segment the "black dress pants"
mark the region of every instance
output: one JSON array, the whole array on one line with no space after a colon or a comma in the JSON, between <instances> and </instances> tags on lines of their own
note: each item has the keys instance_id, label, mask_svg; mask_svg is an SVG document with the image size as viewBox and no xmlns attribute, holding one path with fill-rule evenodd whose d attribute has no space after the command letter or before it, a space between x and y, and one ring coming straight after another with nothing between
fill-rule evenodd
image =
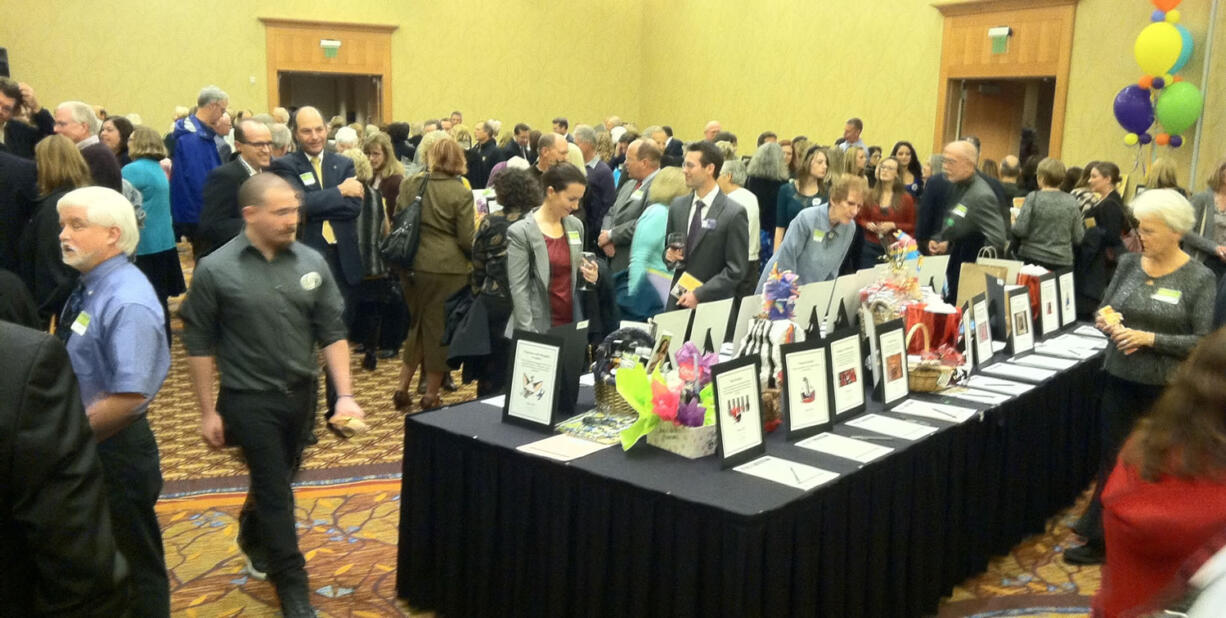
<instances>
[{"instance_id":1,"label":"black dress pants","mask_svg":"<svg viewBox=\"0 0 1226 618\"><path fill-rule=\"evenodd\" d=\"M1100 464L1092 501L1075 527L1087 538L1087 544L1099 548L1104 548L1101 494L1108 479L1115 466L1119 452L1137 422L1157 400L1165 386L1143 384L1105 374L1101 402L1101 441Z\"/></svg>"},{"instance_id":2,"label":"black dress pants","mask_svg":"<svg viewBox=\"0 0 1226 618\"><path fill-rule=\"evenodd\" d=\"M122 430L99 444L97 450L103 470L114 539L117 547L127 561L131 572L131 610L133 616L162 617L170 615L170 592L160 528L154 508L162 487L158 448L146 417L142 415Z\"/></svg>"},{"instance_id":3,"label":"black dress pants","mask_svg":"<svg viewBox=\"0 0 1226 618\"><path fill-rule=\"evenodd\" d=\"M312 380L284 391L242 391L223 388L219 394L218 411L225 425L226 443L240 447L250 469L250 486L239 520L239 545L249 555L260 558L266 563L269 577L278 587L306 585L305 559L299 550L294 515L294 500L291 483L299 467L303 443L303 428L315 412L317 385Z\"/></svg>"}]
</instances>

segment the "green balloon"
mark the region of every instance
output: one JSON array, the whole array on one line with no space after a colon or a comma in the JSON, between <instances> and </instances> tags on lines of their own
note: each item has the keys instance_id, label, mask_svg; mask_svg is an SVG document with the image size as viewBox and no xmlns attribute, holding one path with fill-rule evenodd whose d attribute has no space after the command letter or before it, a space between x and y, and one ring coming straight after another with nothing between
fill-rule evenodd
<instances>
[{"instance_id":1,"label":"green balloon","mask_svg":"<svg viewBox=\"0 0 1226 618\"><path fill-rule=\"evenodd\" d=\"M1195 85L1185 81L1181 81L1167 86L1159 96L1155 108L1155 115L1167 133L1178 135L1182 133L1196 122L1203 110L1203 98L1201 93Z\"/></svg>"}]
</instances>

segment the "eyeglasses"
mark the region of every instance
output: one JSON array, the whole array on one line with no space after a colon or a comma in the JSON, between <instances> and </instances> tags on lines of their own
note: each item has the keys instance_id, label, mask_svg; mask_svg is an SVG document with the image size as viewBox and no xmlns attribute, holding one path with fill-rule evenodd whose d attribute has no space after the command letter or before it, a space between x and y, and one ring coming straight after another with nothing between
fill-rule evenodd
<instances>
[{"instance_id":1,"label":"eyeglasses","mask_svg":"<svg viewBox=\"0 0 1226 618\"><path fill-rule=\"evenodd\" d=\"M272 148L274 144L270 141L258 142L247 142L239 142L255 148Z\"/></svg>"}]
</instances>

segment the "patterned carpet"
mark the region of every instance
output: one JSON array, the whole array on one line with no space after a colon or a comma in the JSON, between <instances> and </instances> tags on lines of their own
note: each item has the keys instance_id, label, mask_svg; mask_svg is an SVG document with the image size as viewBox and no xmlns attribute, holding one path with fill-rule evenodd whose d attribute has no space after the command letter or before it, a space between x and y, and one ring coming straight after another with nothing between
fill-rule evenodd
<instances>
[{"instance_id":1,"label":"patterned carpet","mask_svg":"<svg viewBox=\"0 0 1226 618\"><path fill-rule=\"evenodd\" d=\"M313 589L312 601L324 616L433 616L429 613L412 613L405 603L396 599L395 576L403 418L390 404L401 364L399 359L381 360L375 372L361 370L359 355L351 357L355 394L372 430L347 442L318 426L319 445L308 447L295 489L300 546L305 555ZM149 415L159 445L165 485L158 509L171 579L173 615L190 617L279 616L276 597L271 584L247 578L235 541L237 518L247 487L246 468L237 449L210 450L199 435L199 413L187 374L184 350L176 338L172 348L172 369ZM957 586L942 604L937 617L992 617L1087 616L1090 599L1099 586L1099 568L1065 566L1059 555L1075 539L1068 527L1089 498L1088 492L1073 506L1049 520L1045 534L1026 539L1007 555L992 560L986 572ZM473 399L476 390L472 386L442 395L445 406ZM190 279L190 260L184 259L185 276ZM171 327L182 328L177 318ZM172 314L179 302L171 301Z\"/></svg>"}]
</instances>

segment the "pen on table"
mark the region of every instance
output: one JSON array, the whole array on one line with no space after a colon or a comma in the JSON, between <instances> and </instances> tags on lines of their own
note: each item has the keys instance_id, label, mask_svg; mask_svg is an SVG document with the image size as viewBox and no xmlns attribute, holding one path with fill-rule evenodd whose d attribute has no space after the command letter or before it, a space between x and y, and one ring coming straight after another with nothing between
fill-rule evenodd
<instances>
[{"instance_id":1,"label":"pen on table","mask_svg":"<svg viewBox=\"0 0 1226 618\"><path fill-rule=\"evenodd\" d=\"M789 466L789 470L792 472L795 479L797 483L801 483L802 482L795 468Z\"/></svg>"},{"instance_id":2,"label":"pen on table","mask_svg":"<svg viewBox=\"0 0 1226 618\"><path fill-rule=\"evenodd\" d=\"M859 435L851 435L846 437L863 440L878 440L880 441L893 440L894 438L883 436Z\"/></svg>"}]
</instances>

